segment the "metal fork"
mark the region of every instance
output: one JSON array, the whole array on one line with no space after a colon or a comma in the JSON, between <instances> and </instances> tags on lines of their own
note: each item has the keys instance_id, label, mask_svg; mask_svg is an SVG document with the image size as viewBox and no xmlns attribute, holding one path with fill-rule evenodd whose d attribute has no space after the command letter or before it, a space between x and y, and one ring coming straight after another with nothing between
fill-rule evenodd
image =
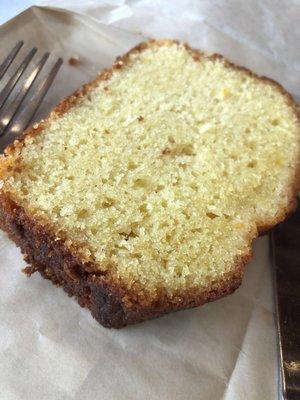
<instances>
[{"instance_id":1,"label":"metal fork","mask_svg":"<svg viewBox=\"0 0 300 400\"><path fill-rule=\"evenodd\" d=\"M33 47L17 67L15 72L9 79L0 92L0 151L3 151L6 145L16 139L30 124L37 110L50 87L57 73L63 62L63 58L58 58L52 68L35 88L33 93L30 94L33 85L49 57L50 53L46 52L35 66L31 68L30 73L24 80L23 84L17 86L18 90L13 90L27 69L38 49ZM23 41L19 41L11 51L0 66L0 85L6 73L16 57L24 43Z\"/></svg>"}]
</instances>

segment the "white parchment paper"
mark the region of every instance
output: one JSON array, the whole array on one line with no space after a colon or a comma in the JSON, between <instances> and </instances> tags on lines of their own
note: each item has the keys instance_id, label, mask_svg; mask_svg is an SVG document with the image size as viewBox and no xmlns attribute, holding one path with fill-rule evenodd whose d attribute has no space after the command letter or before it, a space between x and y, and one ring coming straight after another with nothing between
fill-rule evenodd
<instances>
[{"instance_id":1,"label":"white parchment paper","mask_svg":"<svg viewBox=\"0 0 300 400\"><path fill-rule=\"evenodd\" d=\"M25 263L16 247L1 232L0 239L0 399L16 400L43 399L107 399L237 400L244 399L265 400L277 398L277 356L271 272L267 237L259 238L254 245L254 259L247 267L243 285L232 296L196 309L180 312L117 331L103 328L83 309L63 292L36 274L30 279L20 272ZM98 71L110 65L116 56L122 54L145 37L173 37L188 41L192 46L222 53L237 63L278 80L297 96L300 92L299 32L299 2L293 1L173 1L115 1L81 2L51 1L52 9L35 7L25 12L0 28L0 59L19 38L26 42L22 55L35 44L40 52L51 50L51 60L63 55L65 62L36 119L44 116L59 99L75 90L79 85L94 77ZM67 62L70 57L78 57L78 63L74 67Z\"/></svg>"}]
</instances>

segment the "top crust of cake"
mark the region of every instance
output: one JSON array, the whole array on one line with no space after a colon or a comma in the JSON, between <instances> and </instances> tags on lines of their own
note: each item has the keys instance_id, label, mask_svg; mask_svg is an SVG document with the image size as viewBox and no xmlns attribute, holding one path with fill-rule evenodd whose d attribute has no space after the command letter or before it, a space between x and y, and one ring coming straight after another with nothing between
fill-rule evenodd
<instances>
[{"instance_id":1,"label":"top crust of cake","mask_svg":"<svg viewBox=\"0 0 300 400\"><path fill-rule=\"evenodd\" d=\"M115 65L57 106L48 119L36 125L6 150L0 166L0 176L3 181L1 192L2 201L22 209L27 218L74 254L90 274L118 291L129 306L134 303L146 306L170 302L178 306L198 303L206 292L224 293L237 286L241 279L243 266L250 258L253 239L280 222L295 209L299 180L299 149L300 127L299 109L287 92L276 83L230 63L219 55L207 55L175 41L164 40L143 43L118 60Z\"/></svg>"}]
</instances>

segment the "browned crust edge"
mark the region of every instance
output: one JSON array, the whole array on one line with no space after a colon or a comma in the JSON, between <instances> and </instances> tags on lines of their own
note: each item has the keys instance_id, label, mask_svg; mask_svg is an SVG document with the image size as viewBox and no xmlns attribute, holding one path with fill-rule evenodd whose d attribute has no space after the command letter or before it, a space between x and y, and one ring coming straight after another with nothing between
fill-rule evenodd
<instances>
[{"instance_id":1,"label":"browned crust edge","mask_svg":"<svg viewBox=\"0 0 300 400\"><path fill-rule=\"evenodd\" d=\"M87 307L91 312L94 318L104 326L118 328L162 315L169 312L201 305L232 293L236 289L240 286L242 278L244 265L251 259L251 252L237 261L235 272L228 276L225 276L222 282L218 282L213 288L199 294L196 289L187 291L171 298L163 289L157 296L155 300L144 305L134 301L134 296L129 296L125 289L100 272L88 272L88 266L74 254L70 250L63 241L50 234L47 228L39 224L25 213L23 208L14 203L6 194L0 193L0 225L8 234L10 238L20 247L26 261L30 266L24 269L29 276L36 271L40 272L44 278L49 279L55 284L62 287L70 296L75 296L82 307Z\"/></svg>"},{"instance_id":2,"label":"browned crust edge","mask_svg":"<svg viewBox=\"0 0 300 400\"><path fill-rule=\"evenodd\" d=\"M244 267L251 258L250 252L236 261L236 266L233 273L205 292L199 294L196 288L191 288L182 293L171 296L162 290L157 292L155 298L142 298L137 295L141 288L132 289L129 294L122 282L116 282L112 277L96 271L95 266L83 259L75 247L71 248L63 239L58 239L50 220L43 224L15 203L10 195L1 189L0 194L0 225L22 250L25 259L30 266L25 269L28 274L38 271L46 278L52 280L53 284L61 285L68 294L76 297L80 305L89 308L93 316L104 326L117 328L161 315L173 311L198 306L217 299L233 292L241 283ZM0 161L0 175L5 175L5 169L14 163L27 139L41 133L52 120L61 116L88 94L100 81L108 80L115 70L123 68L129 60L130 54L142 51L152 46L170 45L179 42L171 40L151 40L137 46L118 60L111 69L105 70L93 81L85 85L73 94L61 102L50 114L48 118L26 131L22 137L7 148L5 152L6 156ZM279 212L276 219L265 221L258 229L258 233L264 233L268 230L282 221L293 212L297 204L296 196L300 185L300 168L298 164L288 195L288 206ZM216 53L207 57L214 59L218 58L224 61L229 67L243 71L251 76L264 81L274 86L286 97L287 101L294 110L300 123L300 113L299 108L288 93L277 83L265 77L259 77L245 68L236 66ZM184 45L196 61L202 57L204 53Z\"/></svg>"}]
</instances>

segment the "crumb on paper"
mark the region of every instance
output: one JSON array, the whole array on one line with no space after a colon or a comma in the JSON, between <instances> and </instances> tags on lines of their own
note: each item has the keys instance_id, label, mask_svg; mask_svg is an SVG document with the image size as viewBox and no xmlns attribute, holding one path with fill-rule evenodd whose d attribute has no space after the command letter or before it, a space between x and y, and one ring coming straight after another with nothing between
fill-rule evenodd
<instances>
[{"instance_id":1,"label":"crumb on paper","mask_svg":"<svg viewBox=\"0 0 300 400\"><path fill-rule=\"evenodd\" d=\"M71 56L68 61L69 65L74 66L78 65L79 63L79 57L77 56Z\"/></svg>"}]
</instances>

